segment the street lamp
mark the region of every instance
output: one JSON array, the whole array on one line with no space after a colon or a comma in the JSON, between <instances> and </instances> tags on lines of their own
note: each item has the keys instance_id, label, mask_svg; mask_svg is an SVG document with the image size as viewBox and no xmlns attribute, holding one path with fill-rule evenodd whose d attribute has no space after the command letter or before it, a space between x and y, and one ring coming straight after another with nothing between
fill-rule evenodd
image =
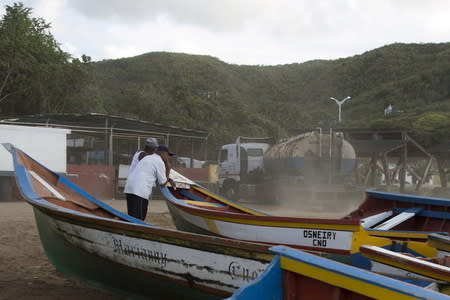
<instances>
[{"instance_id":1,"label":"street lamp","mask_svg":"<svg viewBox=\"0 0 450 300\"><path fill-rule=\"evenodd\" d=\"M335 101L338 105L339 111L338 124L342 123L341 122L341 105L346 101L352 98L349 96L347 96L347 97L340 101L332 97L330 97L330 99Z\"/></svg>"}]
</instances>

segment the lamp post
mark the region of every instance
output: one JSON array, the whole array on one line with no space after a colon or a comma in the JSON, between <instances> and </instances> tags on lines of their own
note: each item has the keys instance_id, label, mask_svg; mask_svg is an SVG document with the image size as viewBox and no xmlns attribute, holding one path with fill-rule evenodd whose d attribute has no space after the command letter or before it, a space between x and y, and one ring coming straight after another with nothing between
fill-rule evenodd
<instances>
[{"instance_id":1,"label":"lamp post","mask_svg":"<svg viewBox=\"0 0 450 300\"><path fill-rule=\"evenodd\" d=\"M347 97L341 100L340 101L334 98L335 97L331 97L329 98L337 103L335 104L338 104L339 115L338 118L338 124L342 123L341 122L341 107L344 102L352 98L349 96L347 96Z\"/></svg>"}]
</instances>

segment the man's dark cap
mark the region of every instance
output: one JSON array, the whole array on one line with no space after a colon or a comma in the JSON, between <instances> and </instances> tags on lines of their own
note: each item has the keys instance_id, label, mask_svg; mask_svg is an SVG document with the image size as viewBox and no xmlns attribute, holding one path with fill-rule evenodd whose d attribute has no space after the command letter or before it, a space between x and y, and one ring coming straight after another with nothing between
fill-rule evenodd
<instances>
[{"instance_id":1,"label":"man's dark cap","mask_svg":"<svg viewBox=\"0 0 450 300\"><path fill-rule=\"evenodd\" d=\"M157 148L158 152L159 151L167 152L170 156L176 155L174 153L170 151L168 147L165 145L159 145Z\"/></svg>"}]
</instances>

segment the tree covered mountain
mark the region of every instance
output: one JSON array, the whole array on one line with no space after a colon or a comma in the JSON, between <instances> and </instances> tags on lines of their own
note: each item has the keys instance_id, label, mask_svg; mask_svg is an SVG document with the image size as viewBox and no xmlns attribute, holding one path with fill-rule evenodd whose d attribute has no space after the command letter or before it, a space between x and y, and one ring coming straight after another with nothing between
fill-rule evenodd
<instances>
[{"instance_id":1,"label":"tree covered mountain","mask_svg":"<svg viewBox=\"0 0 450 300\"><path fill-rule=\"evenodd\" d=\"M341 99L347 96L353 97L342 106L342 127L399 127L423 130L417 120L439 115L448 121L450 110L450 43L435 44L393 44L352 57L333 60L317 60L304 63L272 66L252 66L227 64L213 57L175 53L155 52L129 58L102 61L93 64L95 79L91 87L106 113L132 116L138 118L168 124L210 131L214 141L221 142L232 141L237 135L252 136L284 136L289 129L306 129L318 127L337 127L338 107L329 97ZM387 118L383 111L390 103L394 108L394 113Z\"/></svg>"}]
</instances>

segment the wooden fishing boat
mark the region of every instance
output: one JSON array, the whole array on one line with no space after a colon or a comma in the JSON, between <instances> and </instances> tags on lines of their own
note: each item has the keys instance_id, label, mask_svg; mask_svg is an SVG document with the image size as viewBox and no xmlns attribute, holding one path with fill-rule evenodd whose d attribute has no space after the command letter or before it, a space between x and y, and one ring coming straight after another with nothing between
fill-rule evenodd
<instances>
[{"instance_id":1,"label":"wooden fishing boat","mask_svg":"<svg viewBox=\"0 0 450 300\"><path fill-rule=\"evenodd\" d=\"M410 281L415 284L432 288L439 288L448 290L448 286L450 282L450 258L440 258L436 257L432 258L415 257L405 253L394 252L387 249L374 246L367 246L365 245L360 248L362 255L371 259L372 271L392 277Z\"/></svg>"},{"instance_id":2,"label":"wooden fishing boat","mask_svg":"<svg viewBox=\"0 0 450 300\"><path fill-rule=\"evenodd\" d=\"M147 297L154 299L219 299L230 295L243 284L252 280L265 270L273 256L266 245L187 233L156 227L131 217L111 207L89 195L64 177L57 174L46 168L10 144L2 144L12 153L17 183L26 201L33 207L38 230L43 247L50 261L57 270L101 288L109 290L116 294L134 297Z\"/></svg>"},{"instance_id":3,"label":"wooden fishing boat","mask_svg":"<svg viewBox=\"0 0 450 300\"><path fill-rule=\"evenodd\" d=\"M447 295L364 270L284 246L275 246L270 249L277 254L266 270L252 282L246 284L236 291L228 300L236 300L311 299L397 299L450 299Z\"/></svg>"},{"instance_id":4,"label":"wooden fishing boat","mask_svg":"<svg viewBox=\"0 0 450 300\"><path fill-rule=\"evenodd\" d=\"M361 245L371 245L388 248L394 251L408 252L416 256L434 257L437 251L426 243L428 234L437 232L447 234L450 230L450 213L446 212L450 207L450 201L446 199L421 197L410 195L397 194L375 191L367 191L365 200L357 209L341 219L320 219L272 216L221 197L172 170L171 176L176 180L176 188L164 186L161 190L177 229L187 231L247 241L267 243L277 245L281 244L296 248L319 252L335 259L361 267L371 269L370 260L362 256L359 251Z\"/></svg>"}]
</instances>

